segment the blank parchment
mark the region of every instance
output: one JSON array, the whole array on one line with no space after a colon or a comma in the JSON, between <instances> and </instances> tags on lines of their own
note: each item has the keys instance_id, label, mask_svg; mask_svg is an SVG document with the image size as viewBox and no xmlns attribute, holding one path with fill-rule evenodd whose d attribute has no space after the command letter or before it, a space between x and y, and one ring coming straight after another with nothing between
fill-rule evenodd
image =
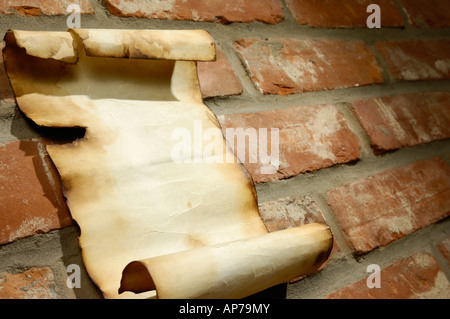
<instances>
[{"instance_id":1,"label":"blank parchment","mask_svg":"<svg viewBox=\"0 0 450 319\"><path fill-rule=\"evenodd\" d=\"M194 140L199 123L203 132L209 129L221 129L215 116L203 103L198 83L196 61L212 61L215 57L214 42L207 32L200 30L190 31L72 29L66 32L9 31L5 38L6 46L3 52L7 71L20 109L38 125L56 127L84 127L86 135L70 144L47 146L48 153L58 169L69 210L82 231L79 239L83 260L89 275L107 298L242 298L293 278L315 272L328 257L333 241L331 231L326 225L312 224L269 233L259 216L255 189L252 179L230 150L222 135L203 143L199 152ZM178 129L188 133L192 139L183 140L182 148L194 150L174 160L174 152L181 143L173 135Z\"/></svg>"}]
</instances>

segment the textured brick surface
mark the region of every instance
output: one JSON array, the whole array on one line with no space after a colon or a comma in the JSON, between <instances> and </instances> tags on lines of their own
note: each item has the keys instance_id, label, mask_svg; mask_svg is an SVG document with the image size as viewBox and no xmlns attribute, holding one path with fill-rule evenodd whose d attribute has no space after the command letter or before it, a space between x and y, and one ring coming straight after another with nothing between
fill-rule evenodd
<instances>
[{"instance_id":1,"label":"textured brick surface","mask_svg":"<svg viewBox=\"0 0 450 319\"><path fill-rule=\"evenodd\" d=\"M322 223L326 223L321 211L317 205L310 196L289 197L265 203L259 204L259 211L264 223L269 231L271 232L293 227L301 226L307 224L317 222Z\"/></svg>"},{"instance_id":2,"label":"textured brick surface","mask_svg":"<svg viewBox=\"0 0 450 319\"><path fill-rule=\"evenodd\" d=\"M435 80L450 79L450 40L414 40L408 41L399 41L379 42L375 44L376 49L379 51L387 62L393 75L400 80Z\"/></svg>"},{"instance_id":3,"label":"textured brick surface","mask_svg":"<svg viewBox=\"0 0 450 319\"><path fill-rule=\"evenodd\" d=\"M355 181L330 191L327 193L328 202L341 226L353 245L357 254L366 253L378 247L382 247L410 233L444 218L450 214L450 166L438 157L429 160L419 161L403 167L382 172L362 180Z\"/></svg>"},{"instance_id":4,"label":"textured brick surface","mask_svg":"<svg viewBox=\"0 0 450 319\"><path fill-rule=\"evenodd\" d=\"M93 14L94 10L89 1L87 0L15 0L13 1L0 1L0 14L18 14L28 16L53 15L64 15L73 13L71 12L67 12L67 9L70 4L76 4L80 6L80 14Z\"/></svg>"},{"instance_id":5,"label":"textured brick surface","mask_svg":"<svg viewBox=\"0 0 450 319\"><path fill-rule=\"evenodd\" d=\"M310 196L304 195L305 196L288 197L269 202L263 203L258 205L260 215L269 232L277 231L292 227L296 227L311 223L320 223L327 224L322 212L314 200ZM336 241L334 241L332 250L328 259L329 260L335 251L339 249ZM301 276L289 281L293 283L307 276ZM319 270L325 267L326 263L324 263Z\"/></svg>"},{"instance_id":6,"label":"textured brick surface","mask_svg":"<svg viewBox=\"0 0 450 319\"><path fill-rule=\"evenodd\" d=\"M263 166L260 155L257 159L257 163L252 163L248 157L249 151L249 141L244 145L238 145L237 138L234 143L236 145L235 152L239 158L237 146L245 148L246 159L240 158L256 183L279 179L288 178L308 171L312 171L342 163L350 162L359 158L359 141L349 128L346 121L333 105L317 105L288 108L280 110L246 114L232 114L219 117L225 136L228 128L260 131L262 129L267 128L267 153L271 156L271 128L279 128L279 163L278 172L271 174L263 174L261 170ZM263 139L258 135L258 143Z\"/></svg>"},{"instance_id":7,"label":"textured brick surface","mask_svg":"<svg viewBox=\"0 0 450 319\"><path fill-rule=\"evenodd\" d=\"M413 26L421 28L429 28L450 27L450 6L448 0L399 0L399 2L407 13L409 19Z\"/></svg>"},{"instance_id":8,"label":"textured brick surface","mask_svg":"<svg viewBox=\"0 0 450 319\"><path fill-rule=\"evenodd\" d=\"M219 96L237 95L242 93L243 89L241 84L236 75L230 63L222 51L216 47L216 61L212 62L198 62L198 75L202 94L204 98Z\"/></svg>"},{"instance_id":9,"label":"textured brick surface","mask_svg":"<svg viewBox=\"0 0 450 319\"><path fill-rule=\"evenodd\" d=\"M380 278L381 288L367 288L367 279L362 280L344 288L327 296L330 299L450 299L450 283L434 258L427 253L416 253L409 258L400 260L380 271Z\"/></svg>"},{"instance_id":10,"label":"textured brick surface","mask_svg":"<svg viewBox=\"0 0 450 319\"><path fill-rule=\"evenodd\" d=\"M43 161L39 153L39 142L29 141L16 141L0 147L0 244L8 243L17 239L71 225L72 220L64 201L54 167L47 160Z\"/></svg>"},{"instance_id":11,"label":"textured brick surface","mask_svg":"<svg viewBox=\"0 0 450 319\"><path fill-rule=\"evenodd\" d=\"M220 0L208 0L204 1L190 0L157 1L141 0L129 1L123 0L104 0L105 5L112 14L120 16L127 16L159 19L182 20L205 21L216 21L222 23L259 21L271 24L277 23L284 19L284 16L281 3L277 0L262 0L258 1L230 0L225 4Z\"/></svg>"},{"instance_id":12,"label":"textured brick surface","mask_svg":"<svg viewBox=\"0 0 450 319\"><path fill-rule=\"evenodd\" d=\"M56 299L56 295L53 290L54 282L53 274L50 268L45 267L43 268L31 268L22 273L17 274L3 273L0 274L0 299Z\"/></svg>"},{"instance_id":13,"label":"textured brick surface","mask_svg":"<svg viewBox=\"0 0 450 319\"><path fill-rule=\"evenodd\" d=\"M381 27L395 27L404 25L403 19L393 0L347 0L344 2L341 0L286 0L286 4L292 14L299 24L305 24L317 27L366 27L366 21L371 12L367 13L367 7L371 4L376 4L380 6L381 16Z\"/></svg>"},{"instance_id":14,"label":"textured brick surface","mask_svg":"<svg viewBox=\"0 0 450 319\"><path fill-rule=\"evenodd\" d=\"M374 54L365 43L357 41L327 40L279 39L260 40L252 38L253 39L243 39L235 42L235 47L242 56L250 72L252 79L261 92L268 94L287 94L312 91L316 91L359 86L374 84L382 82L381 70L377 64Z\"/></svg>"},{"instance_id":15,"label":"textured brick surface","mask_svg":"<svg viewBox=\"0 0 450 319\"><path fill-rule=\"evenodd\" d=\"M450 237L449 237L437 245L439 250L442 254L447 260L450 265Z\"/></svg>"},{"instance_id":16,"label":"textured brick surface","mask_svg":"<svg viewBox=\"0 0 450 319\"><path fill-rule=\"evenodd\" d=\"M376 152L381 152L407 146L411 146L426 143L431 141L445 139L450 137L450 94L445 92L434 92L432 93L427 93L403 95L354 101L352 104L353 111L363 127L371 139L372 145Z\"/></svg>"}]
</instances>

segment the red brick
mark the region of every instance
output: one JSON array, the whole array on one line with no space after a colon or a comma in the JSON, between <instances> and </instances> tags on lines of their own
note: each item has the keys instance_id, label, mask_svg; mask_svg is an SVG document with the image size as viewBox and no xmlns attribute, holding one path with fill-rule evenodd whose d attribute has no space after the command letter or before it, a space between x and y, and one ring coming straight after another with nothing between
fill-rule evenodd
<instances>
[{"instance_id":1,"label":"red brick","mask_svg":"<svg viewBox=\"0 0 450 319\"><path fill-rule=\"evenodd\" d=\"M274 24L284 20L284 15L281 3L277 0L264 0L256 1L234 0L229 0L225 3L220 0L209 0L205 1L191 0L156 1L140 0L130 1L124 0L103 0L110 13L119 16L160 19L179 20L206 21L223 23L260 21L265 23Z\"/></svg>"},{"instance_id":2,"label":"red brick","mask_svg":"<svg viewBox=\"0 0 450 319\"><path fill-rule=\"evenodd\" d=\"M400 80L435 80L450 79L450 40L404 40L402 41L397 41L379 42L375 44L376 49L380 52L389 65L390 70L395 77Z\"/></svg>"},{"instance_id":3,"label":"red brick","mask_svg":"<svg viewBox=\"0 0 450 319\"><path fill-rule=\"evenodd\" d=\"M326 90L375 84L382 82L381 70L377 64L374 54L365 43L358 41L324 40L278 39L262 40L254 39L243 39L235 42L235 47L241 55L251 74L252 79L261 92L267 94L289 94L303 92Z\"/></svg>"},{"instance_id":4,"label":"red brick","mask_svg":"<svg viewBox=\"0 0 450 319\"><path fill-rule=\"evenodd\" d=\"M307 224L317 222L326 224L325 218L316 203L308 196L299 196L297 197L289 197L265 203L259 204L259 211L262 219L269 232L271 232L304 225Z\"/></svg>"},{"instance_id":5,"label":"red brick","mask_svg":"<svg viewBox=\"0 0 450 319\"><path fill-rule=\"evenodd\" d=\"M13 1L2 1L0 4L0 14L4 14L11 15L16 14L28 16L55 15L67 15L73 12L67 12L67 9L70 4L76 4L80 6L80 14L93 14L94 10L89 1L87 0L18 0Z\"/></svg>"},{"instance_id":6,"label":"red brick","mask_svg":"<svg viewBox=\"0 0 450 319\"><path fill-rule=\"evenodd\" d=\"M8 99L11 101L13 100L14 96L4 65L3 56L4 55L0 53L0 100L4 99ZM5 44L5 42L4 41L0 41L0 51L4 48Z\"/></svg>"},{"instance_id":7,"label":"red brick","mask_svg":"<svg viewBox=\"0 0 450 319\"><path fill-rule=\"evenodd\" d=\"M309 196L304 196L288 197L265 203L259 204L259 212L263 221L269 232L277 231L293 227L296 227L311 223L321 223L326 224L326 221L320 209L314 200ZM328 259L329 261L333 253L338 249L336 241L334 241L332 251ZM306 277L307 276L301 276L289 281L293 283ZM324 268L326 263L326 262L318 269L320 270Z\"/></svg>"},{"instance_id":8,"label":"red brick","mask_svg":"<svg viewBox=\"0 0 450 319\"><path fill-rule=\"evenodd\" d=\"M424 93L403 95L354 101L352 107L354 113L369 136L373 147L377 153L409 146L417 145L437 140L450 138L450 94L442 92L434 92L432 93Z\"/></svg>"},{"instance_id":9,"label":"red brick","mask_svg":"<svg viewBox=\"0 0 450 319\"><path fill-rule=\"evenodd\" d=\"M261 172L263 165L259 154L256 163L252 163L248 157L250 144L247 140L246 145L239 145L245 148L246 158L239 158L247 169L256 183L265 182L277 179L289 178L298 174L356 160L359 158L359 143L357 138L349 128L341 113L332 105L315 105L295 107L279 110L245 114L232 114L219 117L226 139L227 129L232 129L242 128L243 130L254 129L258 132L262 129L267 129L267 156L271 151L271 140L272 129L279 129L279 161L278 170L274 173ZM236 140L235 154L239 156ZM258 135L258 142L264 140ZM231 140L227 140L231 145Z\"/></svg>"},{"instance_id":10,"label":"red brick","mask_svg":"<svg viewBox=\"0 0 450 319\"><path fill-rule=\"evenodd\" d=\"M222 51L217 48L216 51L216 61L212 62L198 62L198 75L202 94L204 98L219 96L237 95L242 93L243 89L230 63Z\"/></svg>"},{"instance_id":11,"label":"red brick","mask_svg":"<svg viewBox=\"0 0 450 319\"><path fill-rule=\"evenodd\" d=\"M16 274L4 273L0 274L0 299L56 299L56 294L53 292L54 280L53 274L50 268L45 267L43 268L31 268L22 273Z\"/></svg>"},{"instance_id":12,"label":"red brick","mask_svg":"<svg viewBox=\"0 0 450 319\"><path fill-rule=\"evenodd\" d=\"M340 0L286 0L286 4L292 14L299 24L304 24L316 27L329 27L333 28L340 27L367 27L366 19L371 15L371 12L367 13L367 7L371 4L376 4L380 6L381 16L381 27L395 27L404 26L404 22L402 16L393 0L346 0L345 4Z\"/></svg>"},{"instance_id":13,"label":"red brick","mask_svg":"<svg viewBox=\"0 0 450 319\"><path fill-rule=\"evenodd\" d=\"M0 147L0 245L25 237L39 233L47 232L51 230L68 226L73 223L62 195L61 187L57 178L55 169L50 164L47 158L42 159L39 153L39 143L34 141L16 141Z\"/></svg>"},{"instance_id":14,"label":"red brick","mask_svg":"<svg viewBox=\"0 0 450 319\"><path fill-rule=\"evenodd\" d=\"M364 179L352 182L328 192L327 196L328 202L334 213L340 225L349 238L357 255L366 253L378 247L383 247L396 240L425 226L429 225L447 217L450 213L450 166L439 157L421 161L399 168L385 171Z\"/></svg>"},{"instance_id":15,"label":"red brick","mask_svg":"<svg viewBox=\"0 0 450 319\"><path fill-rule=\"evenodd\" d=\"M417 253L406 259L402 259L392 264L380 272L380 288L367 288L367 278L352 284L338 291L332 293L325 298L330 299L450 299L450 284L445 275L434 258L427 253Z\"/></svg>"},{"instance_id":16,"label":"red brick","mask_svg":"<svg viewBox=\"0 0 450 319\"><path fill-rule=\"evenodd\" d=\"M439 250L446 259L450 265L450 237L449 237L443 241L440 244L439 242L438 248Z\"/></svg>"},{"instance_id":17,"label":"red brick","mask_svg":"<svg viewBox=\"0 0 450 319\"><path fill-rule=\"evenodd\" d=\"M403 7L406 12L411 23L414 27L425 28L433 28L450 27L450 8L448 0L399 0L399 2Z\"/></svg>"}]
</instances>

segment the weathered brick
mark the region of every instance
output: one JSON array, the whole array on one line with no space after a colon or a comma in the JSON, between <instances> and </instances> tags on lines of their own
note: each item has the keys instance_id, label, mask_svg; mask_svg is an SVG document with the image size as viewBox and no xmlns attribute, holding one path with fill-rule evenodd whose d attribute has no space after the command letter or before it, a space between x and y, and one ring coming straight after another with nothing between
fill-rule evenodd
<instances>
[{"instance_id":1,"label":"weathered brick","mask_svg":"<svg viewBox=\"0 0 450 319\"><path fill-rule=\"evenodd\" d=\"M417 145L437 140L450 138L450 94L445 92L434 92L430 93L424 93L403 95L354 101L352 107L354 113L369 136L371 140L372 146L377 153L409 146Z\"/></svg>"},{"instance_id":2,"label":"weathered brick","mask_svg":"<svg viewBox=\"0 0 450 319\"><path fill-rule=\"evenodd\" d=\"M326 221L320 209L314 200L310 196L304 195L305 196L288 197L269 202L263 203L258 205L260 215L269 232L278 231L292 227L296 227L311 223L321 223L326 224ZM329 261L334 252L339 249L335 240L332 249L327 261ZM293 283L307 277L305 276L301 276L289 281ZM327 262L326 262L318 269L320 270L324 268Z\"/></svg>"},{"instance_id":3,"label":"weathered brick","mask_svg":"<svg viewBox=\"0 0 450 319\"><path fill-rule=\"evenodd\" d=\"M230 63L223 52L217 48L216 51L216 61L212 62L198 62L198 75L202 94L204 98L219 96L238 95L243 92L242 86L235 73Z\"/></svg>"},{"instance_id":4,"label":"weathered brick","mask_svg":"<svg viewBox=\"0 0 450 319\"><path fill-rule=\"evenodd\" d=\"M54 279L53 274L50 268L46 267L42 268L31 268L22 273L16 274L4 273L0 274L0 299L56 299L57 297L53 290L54 284Z\"/></svg>"},{"instance_id":5,"label":"weathered brick","mask_svg":"<svg viewBox=\"0 0 450 319\"><path fill-rule=\"evenodd\" d=\"M42 159L39 153L39 143L34 141L16 141L0 147L0 245L25 237L39 233L47 232L51 230L68 226L73 223L62 195L61 188L56 171L47 158Z\"/></svg>"},{"instance_id":6,"label":"weathered brick","mask_svg":"<svg viewBox=\"0 0 450 319\"><path fill-rule=\"evenodd\" d=\"M261 92L267 94L289 94L303 92L316 91L359 86L381 83L382 79L381 70L376 62L375 55L364 42L358 41L327 40L277 39L264 40L252 38L235 41L235 47L242 57L250 72L252 79Z\"/></svg>"},{"instance_id":7,"label":"weathered brick","mask_svg":"<svg viewBox=\"0 0 450 319\"><path fill-rule=\"evenodd\" d=\"M141 0L131 1L123 0L103 0L111 14L121 16L160 19L179 20L206 21L223 23L260 21L265 23L274 24L284 20L284 15L281 3L277 0L244 1L242 0L228 0L225 5L222 0L210 0L206 1L188 0L157 1Z\"/></svg>"},{"instance_id":8,"label":"weathered brick","mask_svg":"<svg viewBox=\"0 0 450 319\"><path fill-rule=\"evenodd\" d=\"M417 253L406 259L402 259L381 270L380 275L380 288L369 288L367 285L367 278L352 284L338 291L329 294L326 298L329 299L450 299L450 283L434 258L429 253Z\"/></svg>"},{"instance_id":9,"label":"weathered brick","mask_svg":"<svg viewBox=\"0 0 450 319\"><path fill-rule=\"evenodd\" d=\"M316 27L366 27L367 24L366 20L372 12L367 13L367 7L371 4L376 4L380 6L381 16L381 27L397 27L404 26L404 22L402 16L393 0L346 0L344 4L341 0L324 0L320 1L310 0L286 0L286 4L290 11L299 24L305 24Z\"/></svg>"},{"instance_id":10,"label":"weathered brick","mask_svg":"<svg viewBox=\"0 0 450 319\"><path fill-rule=\"evenodd\" d=\"M382 247L419 229L447 217L450 213L450 166L439 157L427 160L419 161L403 167L385 171L361 180L355 181L329 191L327 195L328 203L332 209L340 225L349 238L355 249L356 254L366 253L378 247Z\"/></svg>"},{"instance_id":11,"label":"weathered brick","mask_svg":"<svg viewBox=\"0 0 450 319\"><path fill-rule=\"evenodd\" d=\"M325 219L320 209L310 196L306 196L290 197L284 198L274 201L259 204L259 211L262 219L265 225L270 232L286 229L287 228L300 226L311 223L317 222L322 223L326 223Z\"/></svg>"},{"instance_id":12,"label":"weathered brick","mask_svg":"<svg viewBox=\"0 0 450 319\"><path fill-rule=\"evenodd\" d=\"M400 80L435 80L450 79L450 40L403 40L399 41L379 42L375 44L376 49L380 52L389 65L390 70L395 77Z\"/></svg>"},{"instance_id":13,"label":"weathered brick","mask_svg":"<svg viewBox=\"0 0 450 319\"><path fill-rule=\"evenodd\" d=\"M402 6L406 12L411 23L414 27L425 28L431 28L450 27L450 8L448 0L399 0L399 2Z\"/></svg>"},{"instance_id":14,"label":"weathered brick","mask_svg":"<svg viewBox=\"0 0 450 319\"><path fill-rule=\"evenodd\" d=\"M0 2L0 14L4 14L11 15L16 14L28 16L55 15L68 15L74 12L68 12L67 9L69 5L74 4L79 5L81 14L93 14L94 10L89 1L87 0L18 0L13 1L4 1Z\"/></svg>"},{"instance_id":15,"label":"weathered brick","mask_svg":"<svg viewBox=\"0 0 450 319\"><path fill-rule=\"evenodd\" d=\"M227 134L227 129L242 129L242 132L256 130L258 141L251 140L239 146L236 138L234 142L235 153L249 172L256 183L265 182L277 179L289 178L298 174L356 160L359 158L359 141L350 129L342 114L332 105L315 105L295 107L279 110L245 114L232 114L219 117L225 137L230 146L233 142ZM275 172L263 172L262 168L270 166L267 159L258 152L253 159L253 164L249 155L251 149L250 146L254 146L260 149L262 142L265 147L264 136L267 141L266 151L261 152L273 157L272 148L272 135L275 129L279 129L278 168L276 162L272 161L272 167L277 167ZM245 158L239 154L241 148L245 149ZM261 130L265 134L264 129L268 130L266 136L258 134Z\"/></svg>"},{"instance_id":16,"label":"weathered brick","mask_svg":"<svg viewBox=\"0 0 450 319\"><path fill-rule=\"evenodd\" d=\"M450 265L450 237L449 237L443 241L437 245L439 250L446 259Z\"/></svg>"}]
</instances>

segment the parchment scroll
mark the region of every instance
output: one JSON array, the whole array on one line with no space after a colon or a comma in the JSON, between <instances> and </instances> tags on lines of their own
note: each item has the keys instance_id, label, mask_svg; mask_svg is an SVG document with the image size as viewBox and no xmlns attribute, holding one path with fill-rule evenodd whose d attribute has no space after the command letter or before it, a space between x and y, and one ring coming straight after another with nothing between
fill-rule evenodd
<instances>
[{"instance_id":1,"label":"parchment scroll","mask_svg":"<svg viewBox=\"0 0 450 319\"><path fill-rule=\"evenodd\" d=\"M173 138L174 131L182 129L193 137L197 134L194 123L200 123L203 131L220 126L214 114L203 104L197 77L196 61L210 61L215 59L214 42L207 32L199 30L184 31L71 29L66 32L40 32L9 30L5 37L6 45L3 51L6 68L20 109L38 125L56 127L84 127L86 135L70 144L46 146L59 172L70 211L81 230L79 242L87 272L106 298L241 298L302 275L314 273L328 257L333 242L330 228L319 223L268 233L258 213L256 194L252 180L240 162L223 159L234 156L221 135L208 142L215 147L207 152L201 147L199 152L194 138L183 141L182 148L194 150L188 158L184 152L174 161L174 152L181 141Z\"/></svg>"}]
</instances>

